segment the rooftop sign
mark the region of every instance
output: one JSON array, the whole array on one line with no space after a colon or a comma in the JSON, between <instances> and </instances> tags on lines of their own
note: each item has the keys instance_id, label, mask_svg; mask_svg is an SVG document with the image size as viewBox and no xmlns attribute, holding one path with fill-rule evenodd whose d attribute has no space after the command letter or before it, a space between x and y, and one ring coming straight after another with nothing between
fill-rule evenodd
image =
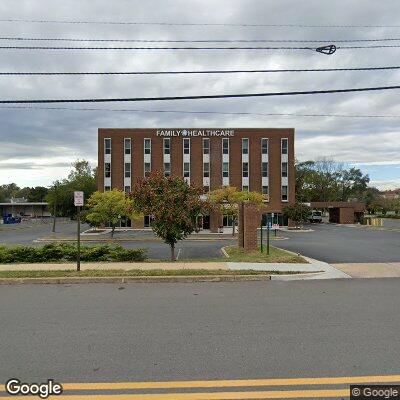
<instances>
[{"instance_id":1,"label":"rooftop sign","mask_svg":"<svg viewBox=\"0 0 400 400\"><path fill-rule=\"evenodd\" d=\"M156 136L167 137L199 137L197 136L204 137L230 137L234 136L235 132L233 129L182 129L178 130L172 129L168 129L164 130L156 130Z\"/></svg>"}]
</instances>

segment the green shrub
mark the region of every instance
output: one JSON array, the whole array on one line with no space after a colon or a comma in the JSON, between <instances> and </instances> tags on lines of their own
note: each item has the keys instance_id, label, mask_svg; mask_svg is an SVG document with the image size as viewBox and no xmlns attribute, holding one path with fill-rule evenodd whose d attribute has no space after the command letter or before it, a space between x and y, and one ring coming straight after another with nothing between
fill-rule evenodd
<instances>
[{"instance_id":1,"label":"green shrub","mask_svg":"<svg viewBox=\"0 0 400 400\"><path fill-rule=\"evenodd\" d=\"M11 263L28 263L51 262L59 262L76 261L77 249L75 244L67 244L51 243L42 247L22 246L11 246L13 247L0 246L0 263L6 264ZM131 262L138 261L142 261L147 258L146 249L126 249L121 246L99 245L93 246L81 246L81 261L127 261Z\"/></svg>"}]
</instances>

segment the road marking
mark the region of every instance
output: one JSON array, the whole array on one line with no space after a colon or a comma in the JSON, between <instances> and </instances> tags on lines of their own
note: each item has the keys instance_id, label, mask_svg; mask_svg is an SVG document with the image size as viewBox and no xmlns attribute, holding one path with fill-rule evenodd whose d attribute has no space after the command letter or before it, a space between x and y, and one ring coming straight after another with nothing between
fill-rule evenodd
<instances>
[{"instance_id":1,"label":"road marking","mask_svg":"<svg viewBox=\"0 0 400 400\"><path fill-rule=\"evenodd\" d=\"M211 388L234 387L288 386L311 385L327 385L373 383L391 383L400 382L400 375L379 375L377 376L361 376L339 377L290 378L266 379L236 380L215 380L193 381L175 381L153 382L106 382L84 383L62 383L64 390L117 390L140 389L166 389L189 388ZM0 385L0 392L5 392L5 385Z\"/></svg>"},{"instance_id":2,"label":"road marking","mask_svg":"<svg viewBox=\"0 0 400 400\"><path fill-rule=\"evenodd\" d=\"M180 393L158 394L128 394L106 395L62 395L56 397L65 400L150 400L232 400L255 399L302 398L330 398L349 397L350 393L349 389L339 389L335 390L309 390L287 391L264 391L242 392L215 392L193 393ZM12 399L25 400L37 400L38 396L17 396Z\"/></svg>"}]
</instances>

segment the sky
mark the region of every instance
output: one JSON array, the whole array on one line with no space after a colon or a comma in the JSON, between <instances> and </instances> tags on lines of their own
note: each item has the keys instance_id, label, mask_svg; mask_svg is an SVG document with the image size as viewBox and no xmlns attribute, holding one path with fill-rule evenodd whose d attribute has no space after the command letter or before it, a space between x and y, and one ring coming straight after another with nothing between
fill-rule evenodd
<instances>
[{"instance_id":1,"label":"sky","mask_svg":"<svg viewBox=\"0 0 400 400\"><path fill-rule=\"evenodd\" d=\"M148 111L207 111L229 113L241 112L254 113L377 115L400 115L399 90L284 97L193 100L163 102L91 104L60 104L54 106L70 108L65 110L0 107L0 184L15 182L20 186L50 185L54 180L66 177L74 159L88 159L95 167L97 156L97 128L102 127L128 128L195 127L293 127L296 131L296 158L301 161L325 157L359 168L370 176L372 185L385 189L400 187L400 118L354 118L290 116L159 113ZM336 0L332 2L317 0L130 0L62 0L17 0L0 0L0 19L68 21L113 22L81 24L19 22L0 22L0 37L175 40L326 40L334 44L336 40L395 38L399 40L381 43L387 45L400 45L399 0ZM231 69L288 69L397 66L400 54L400 48L339 49L330 56L307 50L80 50L20 50L0 49L0 72L90 72ZM0 99L88 98L170 96L316 90L399 85L400 70L362 71L201 75L93 76L0 76ZM0 46L26 45L133 46L139 43L12 41L1 39ZM306 46L311 43L242 43L242 45ZM241 25L271 24L296 26L236 26ZM353 25L353 27L331 27L327 25ZM70 110L84 107L97 110ZM357 44L382 44L373 42Z\"/></svg>"}]
</instances>

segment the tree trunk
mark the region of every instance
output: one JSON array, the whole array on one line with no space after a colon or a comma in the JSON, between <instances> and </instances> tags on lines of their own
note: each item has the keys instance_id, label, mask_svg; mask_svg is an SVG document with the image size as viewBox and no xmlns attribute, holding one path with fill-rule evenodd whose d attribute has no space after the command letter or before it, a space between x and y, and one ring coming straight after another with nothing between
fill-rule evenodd
<instances>
[{"instance_id":1,"label":"tree trunk","mask_svg":"<svg viewBox=\"0 0 400 400\"><path fill-rule=\"evenodd\" d=\"M175 244L173 243L174 244L170 244L171 254L171 261L175 261Z\"/></svg>"},{"instance_id":2,"label":"tree trunk","mask_svg":"<svg viewBox=\"0 0 400 400\"><path fill-rule=\"evenodd\" d=\"M115 226L115 225L112 226L111 237L112 239L114 236Z\"/></svg>"},{"instance_id":3,"label":"tree trunk","mask_svg":"<svg viewBox=\"0 0 400 400\"><path fill-rule=\"evenodd\" d=\"M235 236L235 232L236 220L234 217L232 222L233 222L232 226L233 224L232 234L233 238Z\"/></svg>"},{"instance_id":4,"label":"tree trunk","mask_svg":"<svg viewBox=\"0 0 400 400\"><path fill-rule=\"evenodd\" d=\"M55 233L56 225L56 204L54 201L53 210L53 221L52 232Z\"/></svg>"}]
</instances>

